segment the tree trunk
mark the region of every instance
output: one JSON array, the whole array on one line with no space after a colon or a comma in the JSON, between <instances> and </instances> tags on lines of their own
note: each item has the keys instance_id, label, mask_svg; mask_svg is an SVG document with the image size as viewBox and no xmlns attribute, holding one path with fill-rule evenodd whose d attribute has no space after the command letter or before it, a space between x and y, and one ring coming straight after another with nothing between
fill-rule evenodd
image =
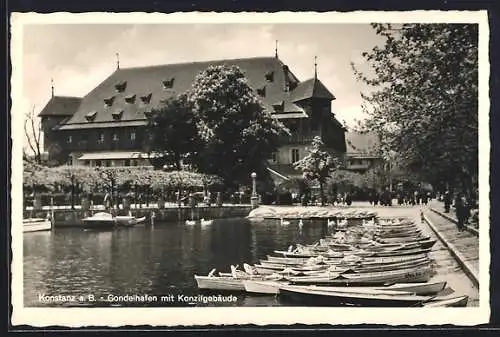
<instances>
[{"instance_id":1,"label":"tree trunk","mask_svg":"<svg viewBox=\"0 0 500 337\"><path fill-rule=\"evenodd\" d=\"M179 154L177 153L175 153L175 162L176 168L179 172L181 169L181 159Z\"/></svg>"},{"instance_id":2,"label":"tree trunk","mask_svg":"<svg viewBox=\"0 0 500 337\"><path fill-rule=\"evenodd\" d=\"M324 182L321 180L319 180L320 190L320 198L321 206L324 206Z\"/></svg>"}]
</instances>

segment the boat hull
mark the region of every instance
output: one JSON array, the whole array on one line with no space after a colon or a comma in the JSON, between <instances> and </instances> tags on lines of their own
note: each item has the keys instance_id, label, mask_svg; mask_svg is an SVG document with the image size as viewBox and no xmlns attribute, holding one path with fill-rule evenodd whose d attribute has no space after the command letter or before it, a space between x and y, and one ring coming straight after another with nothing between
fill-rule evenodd
<instances>
[{"instance_id":1,"label":"boat hull","mask_svg":"<svg viewBox=\"0 0 500 337\"><path fill-rule=\"evenodd\" d=\"M236 291L245 291L245 288L243 284L243 280L231 277L214 277L194 275L195 279L197 283L198 288L202 290L213 290Z\"/></svg>"},{"instance_id":2,"label":"boat hull","mask_svg":"<svg viewBox=\"0 0 500 337\"><path fill-rule=\"evenodd\" d=\"M44 231L48 231L52 230L52 223L50 220L46 219L24 219L23 222L23 233L33 232Z\"/></svg>"},{"instance_id":3,"label":"boat hull","mask_svg":"<svg viewBox=\"0 0 500 337\"><path fill-rule=\"evenodd\" d=\"M287 284L287 282L267 281L244 280L243 283L246 292L254 294L262 294L275 295L279 293L279 287Z\"/></svg>"},{"instance_id":4,"label":"boat hull","mask_svg":"<svg viewBox=\"0 0 500 337\"><path fill-rule=\"evenodd\" d=\"M280 299L294 303L306 305L337 306L357 306L380 307L405 307L419 305L431 298L427 296L405 295L375 295L340 292L317 291L306 289L300 289L300 287L294 287L285 286L280 287L279 294Z\"/></svg>"}]
</instances>

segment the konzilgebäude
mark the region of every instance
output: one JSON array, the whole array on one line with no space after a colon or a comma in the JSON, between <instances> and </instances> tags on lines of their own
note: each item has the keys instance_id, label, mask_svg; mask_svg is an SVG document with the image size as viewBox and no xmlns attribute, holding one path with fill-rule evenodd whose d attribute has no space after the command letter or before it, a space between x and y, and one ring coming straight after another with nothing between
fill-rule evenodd
<instances>
[{"instance_id":1,"label":"konzilgeb\u00e4ude","mask_svg":"<svg viewBox=\"0 0 500 337\"><path fill-rule=\"evenodd\" d=\"M281 146L269 160L269 168L276 178L284 178L297 174L292 165L306 155L306 148L311 142L314 136L321 136L326 145L333 150L345 154L347 149L352 148L349 136L355 138L360 136L347 133L345 128L336 118L330 105L335 98L315 74L312 78L300 82L287 65L277 57L259 57L255 58L173 64L128 68L117 68L110 76L83 97L66 97L53 95L47 104L39 114L44 134L44 150L52 161L62 164L96 166L131 166L150 165L145 147L146 139L144 129L147 124L148 113L159 106L162 101L187 91L197 75L211 65L236 65L244 72L249 84L261 98L266 107L290 129L291 135L284 140ZM361 149L363 164L361 168L368 168L376 156L367 155L366 150ZM352 158L346 162L360 168L356 153L351 151L347 151Z\"/></svg>"}]
</instances>

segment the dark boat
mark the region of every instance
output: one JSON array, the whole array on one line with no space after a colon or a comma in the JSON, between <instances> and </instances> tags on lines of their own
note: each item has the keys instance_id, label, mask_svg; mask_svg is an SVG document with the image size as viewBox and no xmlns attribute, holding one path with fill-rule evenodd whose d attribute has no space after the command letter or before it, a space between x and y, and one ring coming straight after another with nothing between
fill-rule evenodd
<instances>
[{"instance_id":1,"label":"dark boat","mask_svg":"<svg viewBox=\"0 0 500 337\"><path fill-rule=\"evenodd\" d=\"M426 302L432 299L432 296L404 295L399 294L395 295L381 294L351 293L308 289L300 287L288 286L280 286L279 291L279 296L282 301L305 305L330 306L353 306L376 307L400 307L421 306Z\"/></svg>"}]
</instances>

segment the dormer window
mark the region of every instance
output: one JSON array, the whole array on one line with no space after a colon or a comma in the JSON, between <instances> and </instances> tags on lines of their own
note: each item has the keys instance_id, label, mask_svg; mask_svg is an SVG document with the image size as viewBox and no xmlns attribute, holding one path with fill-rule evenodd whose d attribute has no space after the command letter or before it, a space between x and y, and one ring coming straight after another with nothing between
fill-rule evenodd
<instances>
[{"instance_id":1,"label":"dormer window","mask_svg":"<svg viewBox=\"0 0 500 337\"><path fill-rule=\"evenodd\" d=\"M266 86L264 86L262 87L257 89L257 94L261 96L261 97L265 97L266 95Z\"/></svg>"},{"instance_id":2,"label":"dormer window","mask_svg":"<svg viewBox=\"0 0 500 337\"><path fill-rule=\"evenodd\" d=\"M125 101L130 104L133 104L135 102L136 96L135 94L131 95L125 97Z\"/></svg>"},{"instance_id":3,"label":"dormer window","mask_svg":"<svg viewBox=\"0 0 500 337\"><path fill-rule=\"evenodd\" d=\"M117 110L112 113L113 120L120 120L122 116L123 112L123 110Z\"/></svg>"},{"instance_id":4,"label":"dormer window","mask_svg":"<svg viewBox=\"0 0 500 337\"><path fill-rule=\"evenodd\" d=\"M266 73L265 77L266 81L271 82L275 81L274 80L274 71L269 71L271 72Z\"/></svg>"},{"instance_id":5,"label":"dormer window","mask_svg":"<svg viewBox=\"0 0 500 337\"><path fill-rule=\"evenodd\" d=\"M146 110L145 112L144 110L144 115L148 118L154 117L153 116L153 111L151 110Z\"/></svg>"},{"instance_id":6,"label":"dormer window","mask_svg":"<svg viewBox=\"0 0 500 337\"><path fill-rule=\"evenodd\" d=\"M112 96L108 98L106 98L105 97L104 102L107 107L113 106L112 105L114 101L115 97L116 96Z\"/></svg>"},{"instance_id":7,"label":"dormer window","mask_svg":"<svg viewBox=\"0 0 500 337\"><path fill-rule=\"evenodd\" d=\"M151 100L152 96L152 93L149 93L149 94L142 96L141 97L141 101L145 104L149 104Z\"/></svg>"},{"instance_id":8,"label":"dormer window","mask_svg":"<svg viewBox=\"0 0 500 337\"><path fill-rule=\"evenodd\" d=\"M94 121L97 114L97 111L90 111L92 112L88 112L85 116L86 120L89 122L90 122Z\"/></svg>"},{"instance_id":9,"label":"dormer window","mask_svg":"<svg viewBox=\"0 0 500 337\"><path fill-rule=\"evenodd\" d=\"M171 79L164 80L162 81L163 85L163 88L166 89L172 89L174 84L175 78L171 78Z\"/></svg>"},{"instance_id":10,"label":"dormer window","mask_svg":"<svg viewBox=\"0 0 500 337\"><path fill-rule=\"evenodd\" d=\"M123 92L125 91L127 86L127 82L125 81L121 81L123 82L120 82L116 84L115 83L115 88L117 92Z\"/></svg>"},{"instance_id":11,"label":"dormer window","mask_svg":"<svg viewBox=\"0 0 500 337\"><path fill-rule=\"evenodd\" d=\"M284 110L284 101L281 101L281 102L273 104L273 107L274 111L278 113L282 113Z\"/></svg>"}]
</instances>

